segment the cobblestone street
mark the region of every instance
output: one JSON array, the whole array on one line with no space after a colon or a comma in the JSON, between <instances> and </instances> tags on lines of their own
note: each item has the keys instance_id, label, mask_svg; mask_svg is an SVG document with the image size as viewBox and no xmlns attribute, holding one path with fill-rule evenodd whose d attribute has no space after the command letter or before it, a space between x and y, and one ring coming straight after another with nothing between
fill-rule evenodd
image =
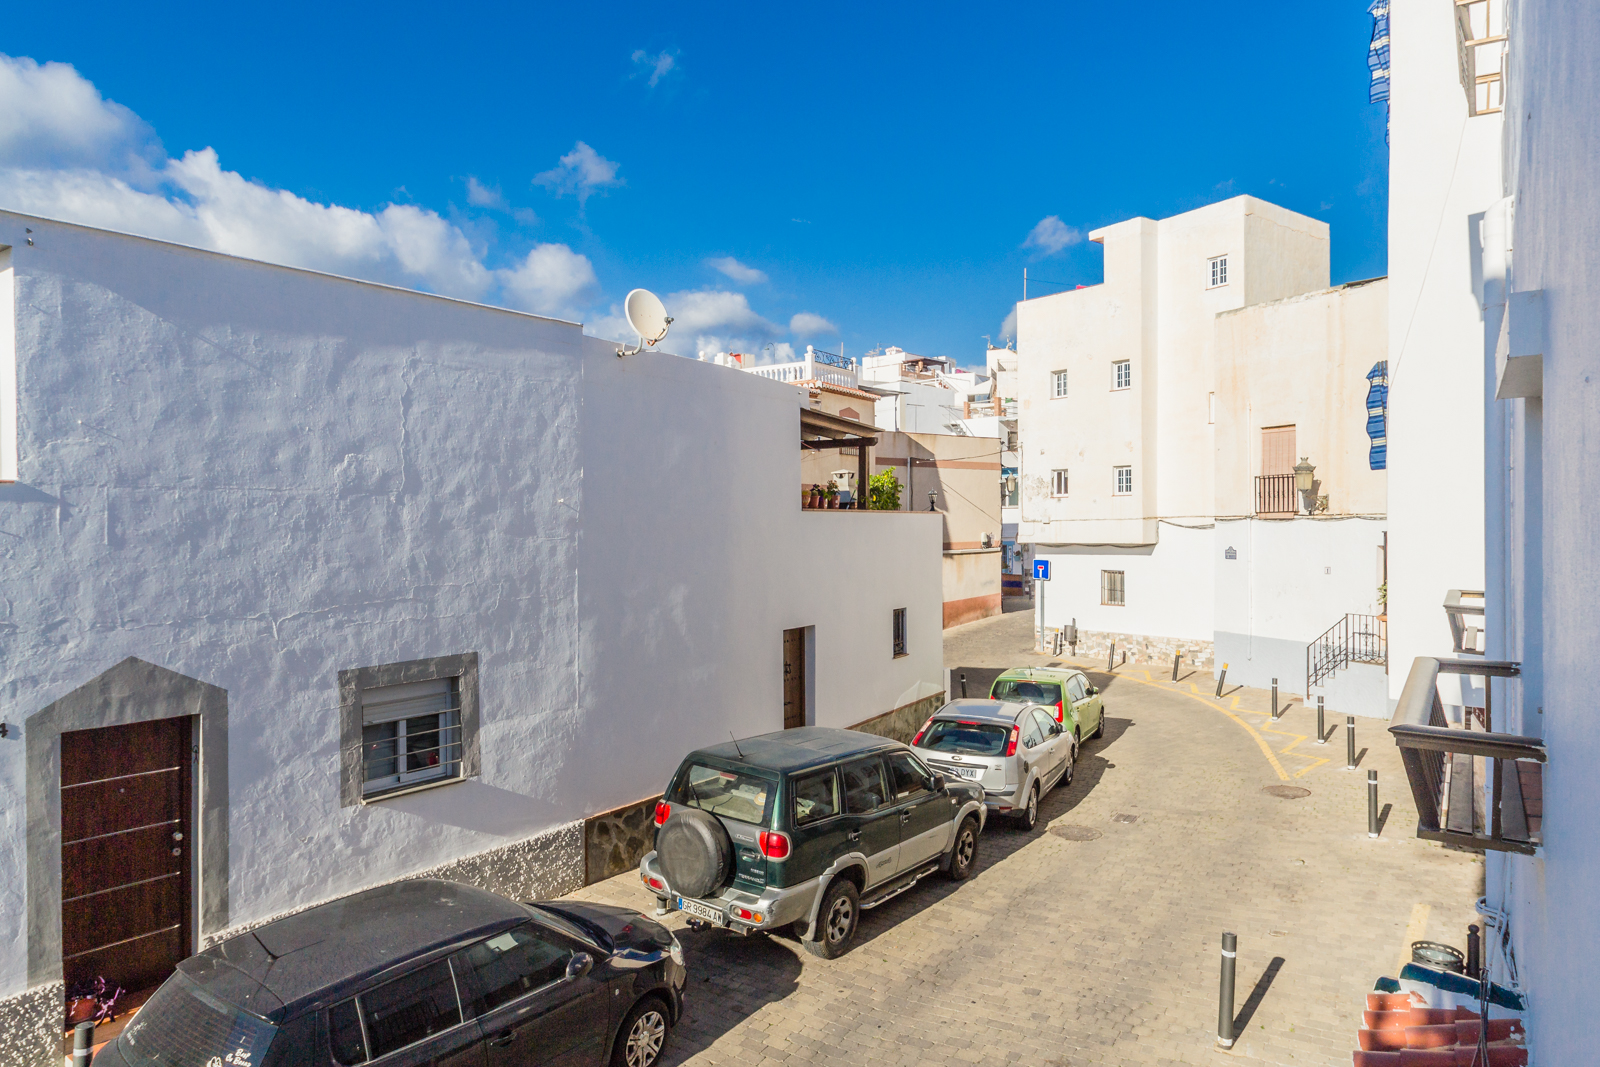
<instances>
[{"instance_id":1,"label":"cobblestone street","mask_svg":"<svg viewBox=\"0 0 1600 1067\"><path fill-rule=\"evenodd\" d=\"M671 1040L667 1064L1162 1064L1177 1063L1348 1064L1372 980L1395 972L1405 946L1423 936L1462 947L1483 876L1479 858L1414 839L1415 816L1395 749L1379 720L1358 721L1359 770L1346 771L1343 718L1329 715L1329 744L1315 745L1315 714L1294 703L1277 725L1268 725L1268 693L1230 686L1216 699L1212 674L1185 670L1175 685L1167 672L1128 667L1107 674L1102 663L1083 666L1106 694L1107 736L1084 746L1073 783L1046 796L1038 829L1026 834L993 819L982 839L980 872L959 888L935 878L863 915L857 946L837 962L810 958L791 935L743 940L722 932L689 932L677 914L668 919L685 943L690 971L686 1018ZM1059 662L1032 654L1031 613L1021 610L945 632L945 664L998 667ZM1230 1054L1215 1049L1220 933L1237 932L1239 1042ZM589 887L578 896L651 910L654 902L632 872ZM1379 840L1367 837L1365 770L1377 768L1386 817ZM1310 790L1302 799L1283 799L1264 790L1288 785Z\"/></svg>"}]
</instances>

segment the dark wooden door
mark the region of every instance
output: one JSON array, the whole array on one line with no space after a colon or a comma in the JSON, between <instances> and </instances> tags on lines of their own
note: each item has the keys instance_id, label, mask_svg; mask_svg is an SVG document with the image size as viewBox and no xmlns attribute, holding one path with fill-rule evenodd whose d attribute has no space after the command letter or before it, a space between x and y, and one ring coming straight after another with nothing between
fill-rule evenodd
<instances>
[{"instance_id":1,"label":"dark wooden door","mask_svg":"<svg viewBox=\"0 0 1600 1067\"><path fill-rule=\"evenodd\" d=\"M191 826L191 718L180 717L61 734L62 926L64 977L68 983L100 976L133 992L161 983L191 950L191 861L194 838Z\"/></svg>"},{"instance_id":2,"label":"dark wooden door","mask_svg":"<svg viewBox=\"0 0 1600 1067\"><path fill-rule=\"evenodd\" d=\"M786 629L783 633L784 672L783 682L784 728L788 729L806 726L805 659L805 628Z\"/></svg>"}]
</instances>

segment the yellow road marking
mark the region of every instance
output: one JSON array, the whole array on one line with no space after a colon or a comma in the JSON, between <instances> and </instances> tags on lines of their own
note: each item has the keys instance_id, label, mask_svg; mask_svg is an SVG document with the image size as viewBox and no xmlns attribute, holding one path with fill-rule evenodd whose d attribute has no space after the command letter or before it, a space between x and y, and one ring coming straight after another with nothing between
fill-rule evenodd
<instances>
[{"instance_id":1,"label":"yellow road marking","mask_svg":"<svg viewBox=\"0 0 1600 1067\"><path fill-rule=\"evenodd\" d=\"M1281 780L1287 781L1291 778L1280 762L1265 738L1248 722L1228 709L1197 695L1198 691L1192 682L1189 687L1196 693L1191 698L1227 716L1247 731L1257 743L1262 752ZM1142 684L1159 685L1153 682L1146 683L1126 675L1130 681Z\"/></svg>"},{"instance_id":2,"label":"yellow road marking","mask_svg":"<svg viewBox=\"0 0 1600 1067\"><path fill-rule=\"evenodd\" d=\"M1237 709L1239 704L1240 697L1236 695L1237 696L1232 697L1231 700L1230 708Z\"/></svg>"},{"instance_id":3,"label":"yellow road marking","mask_svg":"<svg viewBox=\"0 0 1600 1067\"><path fill-rule=\"evenodd\" d=\"M1431 909L1429 905L1419 903L1413 906L1411 917L1406 929L1395 971L1396 978L1405 965L1411 961L1411 946L1414 941L1424 940Z\"/></svg>"},{"instance_id":4,"label":"yellow road marking","mask_svg":"<svg viewBox=\"0 0 1600 1067\"><path fill-rule=\"evenodd\" d=\"M1189 683L1190 690L1194 693L1199 693L1198 689L1195 683Z\"/></svg>"},{"instance_id":5,"label":"yellow road marking","mask_svg":"<svg viewBox=\"0 0 1600 1067\"><path fill-rule=\"evenodd\" d=\"M1297 752L1292 752L1299 744L1307 739L1307 735L1297 734L1274 728L1271 724L1269 715L1268 722L1262 725L1263 731L1292 739L1289 744L1278 750L1282 754L1292 754L1297 758L1304 758L1312 761L1305 767L1295 773L1295 777L1301 777L1316 767L1329 762L1328 758L1316 757Z\"/></svg>"},{"instance_id":6,"label":"yellow road marking","mask_svg":"<svg viewBox=\"0 0 1600 1067\"><path fill-rule=\"evenodd\" d=\"M1147 681L1151 679L1150 671L1142 671Z\"/></svg>"}]
</instances>

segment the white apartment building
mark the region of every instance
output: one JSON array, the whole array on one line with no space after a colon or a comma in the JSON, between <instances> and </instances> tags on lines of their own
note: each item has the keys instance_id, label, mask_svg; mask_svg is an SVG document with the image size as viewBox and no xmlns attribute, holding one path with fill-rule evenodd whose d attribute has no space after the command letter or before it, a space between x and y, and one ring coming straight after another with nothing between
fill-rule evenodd
<instances>
[{"instance_id":1,"label":"white apartment building","mask_svg":"<svg viewBox=\"0 0 1600 1067\"><path fill-rule=\"evenodd\" d=\"M1035 601L1041 634L1076 622L1079 654L1105 654L1113 643L1132 661L1169 663L1176 652L1194 666L1228 666L1232 680L1305 692L1307 647L1348 615L1378 616L1383 516L1382 475L1368 466L1368 373L1384 356L1385 282L1329 289L1327 224L1245 195L1163 220L1133 219L1090 233L1105 249L1104 283L1018 304L1019 539L1053 570ZM1282 491L1302 455L1319 470L1310 494ZM1369 680L1363 693L1340 696L1351 712L1386 713ZM1316 574L1313 596L1290 596L1290 586Z\"/></svg>"},{"instance_id":2,"label":"white apartment building","mask_svg":"<svg viewBox=\"0 0 1600 1067\"><path fill-rule=\"evenodd\" d=\"M1407 265L1407 309L1417 320L1399 375L1411 439L1394 456L1411 468L1390 487L1419 495L1402 530L1395 499L1395 548L1409 537L1413 556L1432 555L1429 583L1412 591L1417 617L1395 674L1405 679L1391 729L1405 754L1422 837L1484 852L1484 964L1503 1001L1521 1004L1532 1064L1595 1063L1593 990L1600 978L1594 946L1600 943L1600 836L1593 650L1600 623L1600 522L1594 513L1600 487L1600 181L1594 163L1600 156L1600 21L1590 0L1392 0L1391 263ZM1475 647L1457 640L1438 604L1441 589L1465 587L1483 574L1484 641ZM1438 226L1401 214L1402 194L1408 212L1430 211ZM1463 732L1459 703L1476 709ZM1462 677L1488 688L1462 694Z\"/></svg>"}]
</instances>

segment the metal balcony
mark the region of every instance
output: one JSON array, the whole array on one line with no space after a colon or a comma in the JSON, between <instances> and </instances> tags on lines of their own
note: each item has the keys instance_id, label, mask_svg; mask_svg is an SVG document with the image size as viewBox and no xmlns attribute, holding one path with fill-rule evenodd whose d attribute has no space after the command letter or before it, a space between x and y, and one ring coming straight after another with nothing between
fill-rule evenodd
<instances>
[{"instance_id":1,"label":"metal balcony","mask_svg":"<svg viewBox=\"0 0 1600 1067\"><path fill-rule=\"evenodd\" d=\"M1260 476L1255 477L1256 506L1255 510L1257 515L1292 516L1298 513L1297 494L1295 488L1295 475L1291 474Z\"/></svg>"},{"instance_id":2,"label":"metal balcony","mask_svg":"<svg viewBox=\"0 0 1600 1067\"><path fill-rule=\"evenodd\" d=\"M1517 677L1521 666L1516 662L1477 660L1442 660L1422 656L1414 660L1389 729L1399 747L1418 813L1418 837L1477 851L1490 850L1534 854L1542 843L1542 767L1548 756L1540 738L1453 727L1447 721L1436 685L1440 673ZM1484 782L1491 786L1485 808Z\"/></svg>"},{"instance_id":3,"label":"metal balcony","mask_svg":"<svg viewBox=\"0 0 1600 1067\"><path fill-rule=\"evenodd\" d=\"M1443 605L1451 629L1455 653L1459 655L1484 655L1480 639L1484 636L1482 622L1485 612L1485 591L1450 589ZM1463 599L1476 600L1477 604L1463 603ZM1469 625L1468 619L1478 620L1475 624Z\"/></svg>"}]
</instances>

